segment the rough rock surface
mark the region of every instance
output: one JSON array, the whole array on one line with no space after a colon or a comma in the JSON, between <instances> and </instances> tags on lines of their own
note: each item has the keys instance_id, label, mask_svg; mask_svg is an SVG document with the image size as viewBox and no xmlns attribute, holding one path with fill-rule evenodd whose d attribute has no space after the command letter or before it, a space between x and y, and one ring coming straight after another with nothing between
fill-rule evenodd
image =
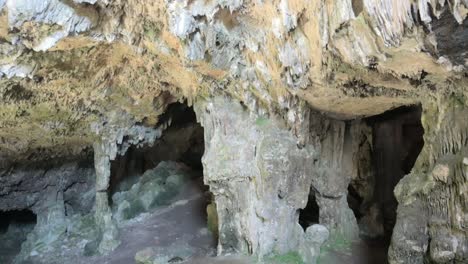
<instances>
[{"instance_id":1,"label":"rough rock surface","mask_svg":"<svg viewBox=\"0 0 468 264\"><path fill-rule=\"evenodd\" d=\"M118 231L109 202L108 192L111 185L111 162L134 146L152 144L163 135L170 123L162 114L176 101L194 105L205 132L204 178L214 195L219 219L219 254L234 251L260 256L297 250L310 262L316 257L303 247L316 248L322 243L307 240L308 235L317 233L303 230L298 222L299 210L305 208L308 199L315 198L319 208L319 223L329 231L329 239L323 244L328 247L337 239L355 240L359 231L357 222L346 199L349 183L363 200L364 220L378 218L371 207L372 185L380 183L372 175L380 174L368 162L373 162L369 129L360 120L401 106L420 105L424 146L411 172L399 181L394 193L398 202L397 217L389 252L389 263L465 263L468 258L467 212L468 144L468 51L468 2L464 0L284 0L262 1L222 0L173 0L161 1L139 0L0 0L0 211L29 208L38 213L37 236L56 237L63 231L65 211L89 208L87 197L77 203L75 198L83 189L90 190L89 201L94 200L94 219L102 239L96 247L102 254L117 248ZM94 172L65 163L87 155L92 149L94 153ZM28 164L62 162L52 171ZM79 185L79 175L97 176ZM49 217L54 228L44 223ZM392 196L389 188L384 195Z\"/></svg>"},{"instance_id":2,"label":"rough rock surface","mask_svg":"<svg viewBox=\"0 0 468 264\"><path fill-rule=\"evenodd\" d=\"M466 202L468 201L467 192L468 185L467 180L468 173L466 161L468 141L467 134L467 110L464 105L460 104L459 98L452 96L449 102L443 105L437 104L429 105L423 123L426 133L424 137L425 141L425 146L412 172L400 181L394 191L399 203L397 222L393 232L392 243L390 250L390 262L395 263L421 263L425 258L437 263L463 263L468 261L468 235L466 226L468 213Z\"/></svg>"},{"instance_id":3,"label":"rough rock surface","mask_svg":"<svg viewBox=\"0 0 468 264\"><path fill-rule=\"evenodd\" d=\"M304 208L307 202L314 157L316 157L316 151L308 146L300 148L294 136L275 119L250 114L241 104L226 98L216 98L207 102L197 102L196 111L205 130L205 153L203 157L205 183L210 186L210 190L214 196L219 220L219 240L218 253L238 251L246 253L263 255L273 252L283 254L297 249L304 239L304 233L298 221L298 209Z\"/></svg>"},{"instance_id":4,"label":"rough rock surface","mask_svg":"<svg viewBox=\"0 0 468 264\"><path fill-rule=\"evenodd\" d=\"M4 211L29 209L38 214L44 212L50 204L49 199L56 199L55 196L61 196L69 215L75 212L83 212L90 211L94 202L94 184L95 174L93 168L88 165L86 161L76 162L71 161L64 164L57 165L51 164L47 165L41 164L35 164L19 166L12 166L5 170L0 171L0 210Z\"/></svg>"}]
</instances>

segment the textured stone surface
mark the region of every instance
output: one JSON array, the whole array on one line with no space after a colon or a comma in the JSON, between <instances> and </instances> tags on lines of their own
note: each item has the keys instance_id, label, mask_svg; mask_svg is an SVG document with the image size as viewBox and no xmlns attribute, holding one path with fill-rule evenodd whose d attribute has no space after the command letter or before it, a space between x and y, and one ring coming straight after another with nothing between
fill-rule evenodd
<instances>
[{"instance_id":1,"label":"textured stone surface","mask_svg":"<svg viewBox=\"0 0 468 264\"><path fill-rule=\"evenodd\" d=\"M460 48L466 39L465 26L460 26L466 14L466 2L456 1L449 5L446 1L420 1L416 4L406 0L354 1L346 0L319 2L283 0L266 3L234 1L165 1L156 2L142 0L124 1L3 1L0 26L1 52L0 68L3 76L0 87L18 86L32 93L28 100L36 104L20 104L2 99L2 133L6 139L1 145L8 159L20 159L43 148L51 155L69 155L79 153L82 145L90 146L94 140L89 125L97 120L109 124L117 116L129 115L135 122L144 122L154 125L170 99L162 91L170 91L174 97L184 97L191 101L198 95L204 95L222 90L244 102L250 109L273 112L280 110L286 112L293 108L296 95L314 108L345 118L374 115L394 107L419 101L415 87L424 78L428 85L443 85L443 78L454 78L465 66L463 49L448 48L444 43L457 43ZM19 135L21 130L33 130L28 139ZM62 143L64 147L56 147L55 141ZM442 32L455 32L447 36Z\"/></svg>"},{"instance_id":2,"label":"textured stone surface","mask_svg":"<svg viewBox=\"0 0 468 264\"><path fill-rule=\"evenodd\" d=\"M205 154L203 158L205 184L209 185L214 197L218 214L219 232L218 254L240 250L245 253L264 255L275 251L281 254L297 249L305 234L298 222L298 209L306 207L314 158L317 152L310 146L299 148L296 139L288 130L284 129L278 120L249 114L242 105L227 98L218 97L208 102L196 102L196 112L205 130Z\"/></svg>"},{"instance_id":3,"label":"textured stone surface","mask_svg":"<svg viewBox=\"0 0 468 264\"><path fill-rule=\"evenodd\" d=\"M163 161L154 169L146 171L132 187L127 191L119 192L115 193L112 197L114 208L114 216L117 221L123 221L131 219L138 216L140 214L149 211L155 207L167 204L172 198L176 196L184 183L188 182L191 178L195 176L185 165L172 162L165 162Z\"/></svg>"},{"instance_id":4,"label":"textured stone surface","mask_svg":"<svg viewBox=\"0 0 468 264\"><path fill-rule=\"evenodd\" d=\"M467 218L466 196L468 187L466 166L463 161L467 154L467 107L459 99L450 97L450 104L444 105L431 104L423 114L423 125L425 129L425 146L412 172L400 181L395 190L395 194L399 202L397 222L393 232L392 244L390 250L390 263L421 263L426 256L436 263L462 263L468 261L466 224Z\"/></svg>"},{"instance_id":5,"label":"textured stone surface","mask_svg":"<svg viewBox=\"0 0 468 264\"><path fill-rule=\"evenodd\" d=\"M61 165L51 164L32 164L9 168L7 171L2 172L2 193L0 197L0 211L6 211L17 209L30 209L37 217L37 222L21 247L21 251L15 259L16 263L24 263L32 258L38 260L52 252L61 245L63 245L65 237L70 236L70 242L66 245L74 244L78 247L81 247L83 237L92 237L86 228L80 228L78 232L73 226L78 222L78 217L90 213L93 207L95 199L95 191L94 186L95 174L93 168L89 166L89 159L78 162L68 161ZM67 248L63 253L69 252Z\"/></svg>"},{"instance_id":6,"label":"textured stone surface","mask_svg":"<svg viewBox=\"0 0 468 264\"><path fill-rule=\"evenodd\" d=\"M330 237L341 236L351 239L357 235L357 225L346 201L348 185L372 179L366 160L368 149L360 146L364 128L348 120L372 116L403 105L421 104L425 145L412 172L400 181L395 191L399 205L390 254L392 263L420 263L424 260L438 263L467 262L466 210L467 174L466 169L467 149L467 18L468 2L464 0L363 0L301 1L295 0L249 1L228 0L204 1L97 0L47 1L0 0L0 191L1 206L8 208L42 207L41 201L49 201L51 209L43 212L57 217L57 229L60 234L63 208L67 208L67 193L59 190L56 197L39 198L45 191L39 190L26 199L16 185L35 190L44 181L39 179L43 169L37 169L29 180L18 181L19 173L8 173L12 165L77 158L94 148L96 177L96 220L106 242L99 249L111 249L116 235L107 194L110 184L111 161L126 152L129 147L150 144L163 134L168 125L160 120L168 105L178 100L197 105L198 117L205 128L206 152L204 158L205 180L214 193L219 217L220 253L233 250L260 255L299 249L305 235L297 223L298 209L305 207L311 188L320 208L320 223L329 229ZM365 199L369 198L370 187L355 189ZM66 180L55 186L68 185ZM315 111L328 117L322 119ZM365 212L371 219L373 212Z\"/></svg>"},{"instance_id":7,"label":"textured stone surface","mask_svg":"<svg viewBox=\"0 0 468 264\"><path fill-rule=\"evenodd\" d=\"M59 195L61 200L66 203L70 214L74 211L83 212L90 211L93 205L94 199L94 180L95 174L93 168L88 165L84 162L69 162L58 166L53 164L47 165L37 164L18 166L13 166L0 172L0 211L31 209L38 214L46 210L49 205L55 202L50 203L50 199L55 199L54 195Z\"/></svg>"}]
</instances>

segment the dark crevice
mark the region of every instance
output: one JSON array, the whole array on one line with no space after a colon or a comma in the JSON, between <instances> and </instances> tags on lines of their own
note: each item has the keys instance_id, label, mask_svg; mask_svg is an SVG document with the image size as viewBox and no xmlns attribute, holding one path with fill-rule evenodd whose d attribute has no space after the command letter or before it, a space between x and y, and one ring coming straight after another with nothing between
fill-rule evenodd
<instances>
[{"instance_id":1,"label":"dark crevice","mask_svg":"<svg viewBox=\"0 0 468 264\"><path fill-rule=\"evenodd\" d=\"M299 210L299 223L305 231L308 227L314 224L318 224L319 222L319 207L316 200L315 196L315 192L311 191L309 195L307 204L305 208Z\"/></svg>"},{"instance_id":2,"label":"dark crevice","mask_svg":"<svg viewBox=\"0 0 468 264\"><path fill-rule=\"evenodd\" d=\"M16 255L20 252L22 243L27 239L27 235L33 230L37 222L37 218L35 214L29 210L26 209L22 210L0 211L0 263L11 263Z\"/></svg>"},{"instance_id":3,"label":"dark crevice","mask_svg":"<svg viewBox=\"0 0 468 264\"><path fill-rule=\"evenodd\" d=\"M11 210L13 211L0 212L0 233L4 233L3 234L7 232L10 225L10 224L14 225L35 224L36 222L36 216L32 211L28 210Z\"/></svg>"},{"instance_id":4,"label":"dark crevice","mask_svg":"<svg viewBox=\"0 0 468 264\"><path fill-rule=\"evenodd\" d=\"M373 131L373 160L375 176L374 201L378 206L382 215L385 236L391 236L396 220L396 211L398 204L393 192L396 185L404 176L410 172L424 144L423 138L424 130L421 123L421 106L413 106L409 107L404 107L393 110L371 119Z\"/></svg>"},{"instance_id":5,"label":"dark crevice","mask_svg":"<svg viewBox=\"0 0 468 264\"><path fill-rule=\"evenodd\" d=\"M411 172L424 145L423 135L424 131L421 121L422 106L418 105L401 107L376 116L370 117L365 120L370 129L366 137L371 139L359 147L360 157L365 162L357 168L365 174L357 181L352 181L348 187L348 203L359 223L361 237L369 249L369 258L386 259L394 226L396 222L398 203L394 195L394 188L403 177Z\"/></svg>"},{"instance_id":6,"label":"dark crevice","mask_svg":"<svg viewBox=\"0 0 468 264\"><path fill-rule=\"evenodd\" d=\"M438 46L432 52L435 57L446 56L455 64L464 65L467 58L468 60L468 19L465 19L461 25L455 19L449 8L445 8L439 19L434 19L431 24L435 37Z\"/></svg>"},{"instance_id":7,"label":"dark crevice","mask_svg":"<svg viewBox=\"0 0 468 264\"><path fill-rule=\"evenodd\" d=\"M351 184L348 186L348 190L347 201L349 206L352 210L357 220L361 219L362 215L363 217L361 210L361 206L363 202L363 199Z\"/></svg>"},{"instance_id":8,"label":"dark crevice","mask_svg":"<svg viewBox=\"0 0 468 264\"><path fill-rule=\"evenodd\" d=\"M359 16L359 14L363 11L364 7L363 0L352 0L352 5L353 11L355 16Z\"/></svg>"}]
</instances>

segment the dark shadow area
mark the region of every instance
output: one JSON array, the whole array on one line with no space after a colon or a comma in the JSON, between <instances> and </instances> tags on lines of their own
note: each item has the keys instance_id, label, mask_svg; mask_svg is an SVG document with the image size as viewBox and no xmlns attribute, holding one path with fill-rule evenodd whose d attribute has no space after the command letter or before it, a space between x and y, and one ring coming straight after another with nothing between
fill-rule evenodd
<instances>
[{"instance_id":1,"label":"dark shadow area","mask_svg":"<svg viewBox=\"0 0 468 264\"><path fill-rule=\"evenodd\" d=\"M424 131L421 121L422 106L409 106L395 109L366 119L367 124L372 128L372 148L363 148L368 153L371 164L370 177L367 185L369 197L362 197L357 190L360 186L353 186L353 181L348 188L348 204L353 211L359 224L361 237L363 241L360 247L366 257L365 263L387 263L387 253L396 219L396 214L398 203L393 193L396 185L404 176L410 173L424 145L423 135Z\"/></svg>"},{"instance_id":2,"label":"dark shadow area","mask_svg":"<svg viewBox=\"0 0 468 264\"><path fill-rule=\"evenodd\" d=\"M122 263L133 263L136 252L148 248L175 259L184 260L189 257L182 254L187 251L193 256L212 256L216 251L217 240L216 235L216 212L212 204L213 199L208 187L203 184L203 169L201 160L204 152L204 133L203 128L197 121L193 108L181 103L170 104L165 113L161 116L157 127L165 127L160 138L156 139L152 146L138 147L130 147L124 155L116 158L111 164L111 172L110 191L112 199L111 205L116 221L125 221L140 218L121 230L121 244L111 258L118 259Z\"/></svg>"},{"instance_id":3,"label":"dark shadow area","mask_svg":"<svg viewBox=\"0 0 468 264\"><path fill-rule=\"evenodd\" d=\"M461 25L455 19L448 7L447 7L439 19L434 17L432 24L431 22L433 32L434 32L437 44L437 50L431 51L435 57L446 56L457 65L464 65L467 58L468 60L468 19L465 19Z\"/></svg>"},{"instance_id":4,"label":"dark shadow area","mask_svg":"<svg viewBox=\"0 0 468 264\"><path fill-rule=\"evenodd\" d=\"M391 237L392 232L396 219L396 211L398 204L393 192L396 185L404 176L410 172L424 144L423 136L424 132L421 122L421 106L413 106L409 107L402 107L371 118L368 120L373 129L373 161L375 172L374 202L378 205L379 210L383 223L384 237Z\"/></svg>"},{"instance_id":5,"label":"dark shadow area","mask_svg":"<svg viewBox=\"0 0 468 264\"><path fill-rule=\"evenodd\" d=\"M362 218L363 214L361 209L363 201L363 199L355 189L351 183L348 187L348 192L347 199L348 205L353 212L355 216L358 221Z\"/></svg>"},{"instance_id":6,"label":"dark shadow area","mask_svg":"<svg viewBox=\"0 0 468 264\"><path fill-rule=\"evenodd\" d=\"M363 0L352 0L352 5L353 11L355 15L355 16L359 16L359 14L363 11L364 7Z\"/></svg>"},{"instance_id":7,"label":"dark shadow area","mask_svg":"<svg viewBox=\"0 0 468 264\"><path fill-rule=\"evenodd\" d=\"M21 245L26 239L28 234L33 230L35 225L36 225L37 219L36 215L32 211L28 210L13 210L11 211L0 211L0 263L6 263L4 264L12 263L15 256L19 253L21 249Z\"/></svg>"},{"instance_id":8,"label":"dark shadow area","mask_svg":"<svg viewBox=\"0 0 468 264\"><path fill-rule=\"evenodd\" d=\"M299 223L305 231L308 227L314 224L318 224L319 222L319 207L316 200L315 195L315 194L312 190L309 195L307 204L305 208L300 210L299 211Z\"/></svg>"},{"instance_id":9,"label":"dark shadow area","mask_svg":"<svg viewBox=\"0 0 468 264\"><path fill-rule=\"evenodd\" d=\"M201 176L203 169L201 159L204 152L204 135L203 129L197 121L193 108L181 103L174 103L169 105L167 110L160 118L159 124L170 124L168 128L164 131L162 137L158 139L152 146L147 146L139 148L133 146L129 148L124 156L118 156L115 160L111 162L111 169L110 190L111 194L117 191L126 190L137 181L139 177L146 171L154 168L162 161L174 161L183 163L195 171L199 171Z\"/></svg>"},{"instance_id":10,"label":"dark shadow area","mask_svg":"<svg viewBox=\"0 0 468 264\"><path fill-rule=\"evenodd\" d=\"M0 212L0 234L3 234L7 232L10 225L16 225L20 226L23 225L36 224L36 216L32 211L28 210L11 210L13 211Z\"/></svg>"}]
</instances>

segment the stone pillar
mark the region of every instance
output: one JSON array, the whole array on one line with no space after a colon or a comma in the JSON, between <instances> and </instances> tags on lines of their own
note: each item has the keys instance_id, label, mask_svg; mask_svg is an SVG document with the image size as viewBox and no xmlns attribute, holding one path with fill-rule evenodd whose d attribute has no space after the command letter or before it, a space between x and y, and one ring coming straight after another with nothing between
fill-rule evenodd
<instances>
[{"instance_id":1,"label":"stone pillar","mask_svg":"<svg viewBox=\"0 0 468 264\"><path fill-rule=\"evenodd\" d=\"M319 214L319 222L324 225L329 229L331 239L335 238L341 240L352 241L358 239L359 231L356 219L347 202L347 191L356 162L352 161L358 148L353 144L358 141L354 138L354 134L350 128L342 121L324 120L321 125L317 125L311 129L322 129L321 152L319 160L319 167L314 173L312 184L316 193L316 199L320 209ZM317 124L321 122L310 122Z\"/></svg>"},{"instance_id":2,"label":"stone pillar","mask_svg":"<svg viewBox=\"0 0 468 264\"><path fill-rule=\"evenodd\" d=\"M110 162L111 158L116 156L107 151L115 148L108 148L104 142L99 142L94 144L94 156L96 175L95 220L98 227L101 233L101 240L98 247L99 253L104 254L113 250L121 243L118 239L118 229L112 218L112 213L108 203L109 198L108 193L110 182L111 166Z\"/></svg>"},{"instance_id":3,"label":"stone pillar","mask_svg":"<svg viewBox=\"0 0 468 264\"><path fill-rule=\"evenodd\" d=\"M298 250L304 241L305 234L298 222L299 214L298 210L306 206L311 183L312 170L317 152L311 145L302 146L297 143L297 138L286 127L284 123L274 117L265 118L250 112L239 103L223 97L217 97L208 102L203 101L195 103L195 110L205 132L205 153L202 161L204 168L204 180L214 195L219 221L219 237L218 254L234 251L262 256L272 253L281 254Z\"/></svg>"}]
</instances>

